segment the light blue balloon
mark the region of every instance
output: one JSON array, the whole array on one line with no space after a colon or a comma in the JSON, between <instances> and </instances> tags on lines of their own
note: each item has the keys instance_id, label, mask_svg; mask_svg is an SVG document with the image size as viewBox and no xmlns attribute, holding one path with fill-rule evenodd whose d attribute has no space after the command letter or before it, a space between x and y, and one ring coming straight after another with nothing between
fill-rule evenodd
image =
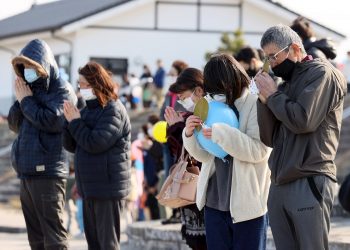
<instances>
[{"instance_id":1,"label":"light blue balloon","mask_svg":"<svg viewBox=\"0 0 350 250\"><path fill-rule=\"evenodd\" d=\"M207 119L205 122L205 126L211 127L215 123L224 123L232 127L238 128L239 124L238 120L233 110L226 104L221 102L215 101L209 101L209 107ZM219 158L223 158L227 156L228 153L223 150L219 145L215 143L210 139L203 137L202 128L199 132L195 129L195 135L199 144L205 150L211 154Z\"/></svg>"}]
</instances>

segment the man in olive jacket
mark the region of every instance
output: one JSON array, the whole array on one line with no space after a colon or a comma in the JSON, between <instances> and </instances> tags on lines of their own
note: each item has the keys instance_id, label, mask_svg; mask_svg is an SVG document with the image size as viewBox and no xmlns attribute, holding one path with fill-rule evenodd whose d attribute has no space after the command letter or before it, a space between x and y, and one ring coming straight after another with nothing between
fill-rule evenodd
<instances>
[{"instance_id":1,"label":"man in olive jacket","mask_svg":"<svg viewBox=\"0 0 350 250\"><path fill-rule=\"evenodd\" d=\"M63 104L65 99L76 103L76 97L70 84L60 78L58 68L52 52L44 41L36 39L27 44L22 50L19 56L15 57L12 62L17 77L15 83L16 101L9 110L8 121L10 129L19 134L12 145L12 164L21 180L20 185L20 198L27 229L30 247L34 250L50 249L55 250L68 249L66 228L64 228L62 219L64 207L66 178L68 174L67 158L62 143L62 133L65 120L63 114Z\"/></svg>"},{"instance_id":2,"label":"man in olive jacket","mask_svg":"<svg viewBox=\"0 0 350 250\"><path fill-rule=\"evenodd\" d=\"M307 55L299 36L287 26L279 25L270 28L265 32L261 40L261 45L275 75L280 77L285 81L278 87L267 73L260 73L255 79L260 92L257 104L258 112L258 118L261 140L268 146L273 148L269 161L272 182L268 202L268 210L271 227L277 250L297 249L301 250L318 249L328 249L328 234L330 226L330 214L334 197L336 181L336 167L334 161L339 141L344 99L346 92L346 82L342 74L326 60L313 58Z\"/></svg>"}]
</instances>

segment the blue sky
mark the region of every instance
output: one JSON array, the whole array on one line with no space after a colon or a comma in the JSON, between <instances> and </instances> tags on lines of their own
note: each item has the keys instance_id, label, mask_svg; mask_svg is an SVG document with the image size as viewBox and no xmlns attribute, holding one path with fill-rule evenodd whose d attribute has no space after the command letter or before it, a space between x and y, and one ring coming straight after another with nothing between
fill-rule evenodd
<instances>
[{"instance_id":1,"label":"blue sky","mask_svg":"<svg viewBox=\"0 0 350 250\"><path fill-rule=\"evenodd\" d=\"M346 51L350 50L350 30L349 26L350 20L349 9L346 5L346 1L342 0L323 1L317 0L275 0L281 3L285 6L303 15L340 32L347 35L348 39L344 43L340 45L338 52L338 61L342 61L345 57ZM48 2L54 0L38 0L34 1L28 0L8 0L6 1L1 1L2 5L2 8L0 8L0 19L7 17L26 10L30 8L31 4L35 2L40 3Z\"/></svg>"}]
</instances>

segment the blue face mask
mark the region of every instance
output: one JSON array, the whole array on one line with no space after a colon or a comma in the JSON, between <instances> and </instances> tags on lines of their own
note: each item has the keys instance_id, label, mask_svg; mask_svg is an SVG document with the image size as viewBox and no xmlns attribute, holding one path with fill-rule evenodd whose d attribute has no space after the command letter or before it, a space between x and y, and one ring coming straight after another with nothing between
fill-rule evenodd
<instances>
[{"instance_id":1,"label":"blue face mask","mask_svg":"<svg viewBox=\"0 0 350 250\"><path fill-rule=\"evenodd\" d=\"M28 83L32 83L38 79L39 77L34 69L26 68L24 70L24 77L25 79Z\"/></svg>"}]
</instances>

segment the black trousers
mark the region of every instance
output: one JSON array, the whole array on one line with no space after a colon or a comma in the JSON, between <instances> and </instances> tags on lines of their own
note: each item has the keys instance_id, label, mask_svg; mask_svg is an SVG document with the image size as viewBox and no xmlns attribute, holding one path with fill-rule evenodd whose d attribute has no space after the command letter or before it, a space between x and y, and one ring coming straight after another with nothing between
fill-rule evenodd
<instances>
[{"instance_id":1,"label":"black trousers","mask_svg":"<svg viewBox=\"0 0 350 250\"><path fill-rule=\"evenodd\" d=\"M106 200L88 199L83 199L83 214L84 226L85 234L88 245L88 250L120 250L120 217L122 206L122 202L119 200L114 200L110 199Z\"/></svg>"},{"instance_id":2,"label":"black trousers","mask_svg":"<svg viewBox=\"0 0 350 250\"><path fill-rule=\"evenodd\" d=\"M27 229L29 243L32 250L64 250L68 249L67 234L65 227L63 225L63 215L65 199L65 194L66 180L62 179L23 179L20 183L20 198Z\"/></svg>"}]
</instances>

